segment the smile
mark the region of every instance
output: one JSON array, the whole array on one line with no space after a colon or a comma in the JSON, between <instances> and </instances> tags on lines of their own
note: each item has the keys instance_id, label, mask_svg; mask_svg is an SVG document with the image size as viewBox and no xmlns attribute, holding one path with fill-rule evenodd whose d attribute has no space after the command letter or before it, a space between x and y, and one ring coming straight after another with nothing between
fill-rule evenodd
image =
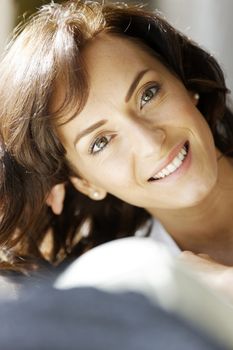
<instances>
[{"instance_id":1,"label":"smile","mask_svg":"<svg viewBox=\"0 0 233 350\"><path fill-rule=\"evenodd\" d=\"M148 180L151 181L153 181L161 179L166 177L173 173L179 168L180 168L184 161L187 155L188 151L188 143L187 141L177 155L173 158L169 164L168 164L162 169L152 177Z\"/></svg>"}]
</instances>

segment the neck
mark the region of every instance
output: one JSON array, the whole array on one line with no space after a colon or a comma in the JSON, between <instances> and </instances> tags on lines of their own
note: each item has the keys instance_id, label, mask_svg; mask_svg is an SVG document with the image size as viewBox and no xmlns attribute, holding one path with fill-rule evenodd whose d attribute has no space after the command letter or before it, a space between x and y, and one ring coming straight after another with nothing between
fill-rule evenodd
<instances>
[{"instance_id":1,"label":"neck","mask_svg":"<svg viewBox=\"0 0 233 350\"><path fill-rule=\"evenodd\" d=\"M182 250L191 250L194 252L209 252L209 250L221 250L220 247L229 247L229 243L233 252L233 218L232 214L233 204L233 164L231 159L223 157L219 160L219 167L218 178L213 189L203 201L192 207L172 210L158 209L150 209L149 212L161 222L177 243Z\"/></svg>"}]
</instances>

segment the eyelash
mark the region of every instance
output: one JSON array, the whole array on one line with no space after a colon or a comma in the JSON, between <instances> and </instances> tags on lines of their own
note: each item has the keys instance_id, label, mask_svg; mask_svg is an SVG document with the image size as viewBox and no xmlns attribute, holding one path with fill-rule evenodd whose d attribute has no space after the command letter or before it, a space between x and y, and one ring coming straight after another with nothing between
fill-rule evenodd
<instances>
[{"instance_id":1,"label":"eyelash","mask_svg":"<svg viewBox=\"0 0 233 350\"><path fill-rule=\"evenodd\" d=\"M114 136L112 135L107 135L103 134L96 138L94 140L91 144L89 148L88 153L92 155L96 155L100 153L108 147ZM142 110L146 104L150 103L156 96L159 92L161 88L161 86L157 83L156 83L143 89L143 91L140 96L140 110ZM96 145L101 139L107 139L107 144L101 149L97 151L94 151L94 148ZM151 92L152 90L152 95L150 99L148 100L142 105L142 102L144 95L150 91Z\"/></svg>"},{"instance_id":2,"label":"eyelash","mask_svg":"<svg viewBox=\"0 0 233 350\"><path fill-rule=\"evenodd\" d=\"M158 83L154 83L153 85L147 86L147 87L143 89L140 100L140 110L142 110L146 104L150 103L157 95L160 91L161 87ZM142 106L142 102L143 98L146 94L146 93L151 92L152 90L152 95L150 99L146 101L143 102L145 102Z\"/></svg>"},{"instance_id":3,"label":"eyelash","mask_svg":"<svg viewBox=\"0 0 233 350\"><path fill-rule=\"evenodd\" d=\"M91 144L89 148L88 153L92 155L96 155L100 153L107 148L109 144L114 136L115 135L107 135L103 134L105 135L100 135L99 137L95 138L93 142ZM99 141L101 141L101 139L107 139L107 143L106 146L105 146L101 149L97 151L94 151L94 148Z\"/></svg>"}]
</instances>

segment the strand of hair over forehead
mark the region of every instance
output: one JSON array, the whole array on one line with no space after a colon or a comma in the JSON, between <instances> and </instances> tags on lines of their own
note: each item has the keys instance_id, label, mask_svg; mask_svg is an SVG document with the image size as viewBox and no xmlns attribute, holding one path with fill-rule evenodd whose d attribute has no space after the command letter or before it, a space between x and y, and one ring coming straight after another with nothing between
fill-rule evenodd
<instances>
[{"instance_id":1,"label":"strand of hair over forehead","mask_svg":"<svg viewBox=\"0 0 233 350\"><path fill-rule=\"evenodd\" d=\"M28 23L35 23L36 27L35 29L38 30L38 25L40 22L43 27L46 23L55 26L53 30L57 30L66 28L73 32L74 25L77 31L78 22L80 21L82 25L86 22L86 34L88 37L88 31L91 37L105 27L106 23L104 16L104 8L123 9L129 9L139 10L145 7L147 5L141 2L133 4L129 4L122 2L109 3L104 1L98 2L99 1L71 0L63 2L62 4L52 1L48 4L41 6L39 10L31 16L29 17L27 21L23 20L14 30L12 39L16 38L23 30L27 27ZM10 48L14 40L9 42L6 48L6 52Z\"/></svg>"},{"instance_id":2,"label":"strand of hair over forehead","mask_svg":"<svg viewBox=\"0 0 233 350\"><path fill-rule=\"evenodd\" d=\"M42 6L36 15L32 16L34 21L40 20L41 18L45 18L49 22L57 26L61 27L72 26L72 22L78 23L79 22L86 22L91 35L105 26L104 8L114 8L125 9L130 8L135 10L137 9L141 9L147 5L141 3L137 4L128 4L124 2L107 3L103 0L102 2L92 1L75 0L71 0L60 4L53 1L49 4Z\"/></svg>"},{"instance_id":3,"label":"strand of hair over forehead","mask_svg":"<svg viewBox=\"0 0 233 350\"><path fill-rule=\"evenodd\" d=\"M94 32L101 24L104 25L105 23L104 18L102 12L102 6L100 3L93 1L79 1L69 1L62 4L58 4L53 1L49 4L42 6L38 13L32 18L36 21L44 18L49 22L57 26L61 27L72 26L73 23L83 22L92 16L92 21L88 23L89 28Z\"/></svg>"}]
</instances>

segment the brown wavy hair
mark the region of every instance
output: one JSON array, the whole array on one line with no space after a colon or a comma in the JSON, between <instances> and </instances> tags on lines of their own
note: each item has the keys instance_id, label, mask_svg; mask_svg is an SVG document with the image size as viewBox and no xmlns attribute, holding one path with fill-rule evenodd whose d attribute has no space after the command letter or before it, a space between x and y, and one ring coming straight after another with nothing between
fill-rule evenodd
<instances>
[{"instance_id":1,"label":"brown wavy hair","mask_svg":"<svg viewBox=\"0 0 233 350\"><path fill-rule=\"evenodd\" d=\"M74 173L66 158L66 152L57 135L55 124L69 113L77 114L84 107L88 94L88 79L82 59L82 50L85 45L101 32L112 33L139 41L152 50L159 58L183 83L187 89L198 92L200 96L198 107L208 123L214 135L216 146L224 153L228 152L232 157L233 141L233 127L232 114L226 106L226 88L222 72L218 64L212 56L172 27L155 12L147 11L140 6L134 6L123 4L102 4L96 2L70 1L61 4L52 3L44 6L27 22L16 29L14 37L8 46L0 66L0 158L0 192L1 220L0 227L1 265L2 269L26 272L44 262L55 265L66 259L77 257L85 251L99 244L119 237L130 236L151 217L144 209L127 204L109 194L103 201L93 201L75 190L69 179ZM57 217L45 203L48 195L54 184L66 183L66 194L63 213ZM49 107L56 88L56 80L62 76L68 87L64 102L56 113L51 113ZM49 240L49 249L47 256L42 248L44 242Z\"/></svg>"}]
</instances>

